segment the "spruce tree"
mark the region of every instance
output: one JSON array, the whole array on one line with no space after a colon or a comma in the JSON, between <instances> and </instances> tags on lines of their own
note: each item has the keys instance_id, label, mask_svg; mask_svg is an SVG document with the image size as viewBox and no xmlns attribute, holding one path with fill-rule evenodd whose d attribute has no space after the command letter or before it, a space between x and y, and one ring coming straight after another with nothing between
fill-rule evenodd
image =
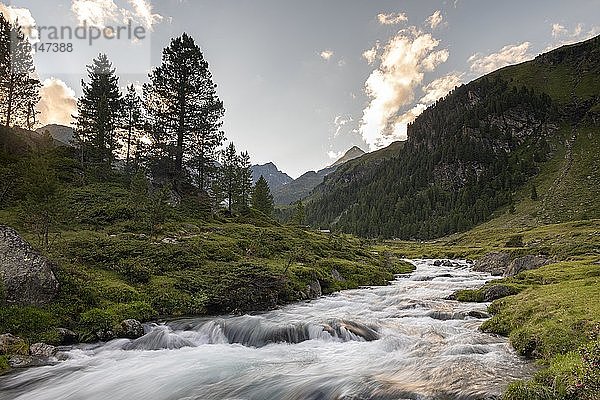
<instances>
[{"instance_id":1,"label":"spruce tree","mask_svg":"<svg viewBox=\"0 0 600 400\"><path fill-rule=\"evenodd\" d=\"M114 158L118 143L117 130L122 110L122 99L118 84L119 80L111 63L105 54L100 54L91 64L87 66L89 83L82 81L83 95L78 102L78 111L75 135L76 142L80 146L82 162L104 163L110 167Z\"/></svg>"},{"instance_id":2,"label":"spruce tree","mask_svg":"<svg viewBox=\"0 0 600 400\"><path fill-rule=\"evenodd\" d=\"M39 92L40 83L36 76L30 43L25 37L18 22L12 23L8 22L2 14L0 14L0 120L5 127L17 125L31 129L35 121L35 106L40 98Z\"/></svg>"},{"instance_id":3,"label":"spruce tree","mask_svg":"<svg viewBox=\"0 0 600 400\"><path fill-rule=\"evenodd\" d=\"M207 191L217 156L217 148L223 143L224 135L221 130L224 108L216 93L216 86L213 82L208 66L199 47L190 36L184 33L181 37L173 39L168 47L163 50L162 63L149 74L150 82L144 86L144 94L145 106L152 123L152 133L157 153L167 160L168 177L174 179L178 186L186 176L186 166L196 171L196 183L201 191Z\"/></svg>"},{"instance_id":4,"label":"spruce tree","mask_svg":"<svg viewBox=\"0 0 600 400\"><path fill-rule=\"evenodd\" d=\"M242 152L238 158L237 177L238 197L236 203L236 208L241 212L247 211L250 203L252 188L252 175L250 159L248 152Z\"/></svg>"},{"instance_id":5,"label":"spruce tree","mask_svg":"<svg viewBox=\"0 0 600 400\"><path fill-rule=\"evenodd\" d=\"M215 181L213 188L218 204L224 201L227 202L227 207L230 214L233 213L235 201L239 194L238 178L239 158L236 152L234 143L230 143L222 152L221 157L221 165L218 171L217 179Z\"/></svg>"},{"instance_id":6,"label":"spruce tree","mask_svg":"<svg viewBox=\"0 0 600 400\"><path fill-rule=\"evenodd\" d=\"M302 226L305 224L305 211L304 204L300 200L295 203L295 207L294 214L292 220L293 225Z\"/></svg>"},{"instance_id":7,"label":"spruce tree","mask_svg":"<svg viewBox=\"0 0 600 400\"><path fill-rule=\"evenodd\" d=\"M273 197L271 193L267 182L262 174L256 183L252 195L252 207L257 210L269 216L272 214L274 207Z\"/></svg>"},{"instance_id":8,"label":"spruce tree","mask_svg":"<svg viewBox=\"0 0 600 400\"><path fill-rule=\"evenodd\" d=\"M127 87L127 92L123 98L123 125L122 123L123 128L126 132L125 142L126 148L126 166L129 171L130 168L130 161L134 144L137 150L140 138L139 135L143 127L142 112L142 105L141 100L134 87L132 84Z\"/></svg>"}]
</instances>

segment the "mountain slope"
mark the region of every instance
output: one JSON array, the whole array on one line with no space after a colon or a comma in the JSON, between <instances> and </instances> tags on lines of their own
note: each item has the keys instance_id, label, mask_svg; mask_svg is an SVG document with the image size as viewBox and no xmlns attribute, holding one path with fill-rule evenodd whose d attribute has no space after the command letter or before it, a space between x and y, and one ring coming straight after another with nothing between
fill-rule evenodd
<instances>
[{"instance_id":1,"label":"mountain slope","mask_svg":"<svg viewBox=\"0 0 600 400\"><path fill-rule=\"evenodd\" d=\"M36 132L42 135L47 131L55 140L60 142L64 145L70 146L73 139L74 132L73 128L66 126L55 124L50 124L37 129L36 128Z\"/></svg>"},{"instance_id":2,"label":"mountain slope","mask_svg":"<svg viewBox=\"0 0 600 400\"><path fill-rule=\"evenodd\" d=\"M255 184L262 175L268 183L270 189L272 192L287 184L293 180L290 176L283 172L278 169L276 165L271 162L261 165L252 165L251 167L253 183Z\"/></svg>"},{"instance_id":3,"label":"mountain slope","mask_svg":"<svg viewBox=\"0 0 600 400\"><path fill-rule=\"evenodd\" d=\"M309 171L305 173L298 178L274 191L273 193L275 204L282 205L288 205L305 198L310 195L314 188L323 182L326 176L330 174L342 165L350 161L365 155L365 152L356 146L352 146L344 155L331 165L318 171Z\"/></svg>"},{"instance_id":4,"label":"mountain slope","mask_svg":"<svg viewBox=\"0 0 600 400\"><path fill-rule=\"evenodd\" d=\"M401 149L386 151L394 154L383 161L360 167L348 163L329 176L316 190L306 214L312 224L367 236L414 238L426 239L468 229L495 216L502 207L513 212L517 204L514 197L537 180L549 180L541 173L552 174L551 184L543 189L532 210L536 220L547 222L568 219L600 216L594 189L598 180L598 170L590 156L582 153L587 144L590 155L598 150L597 143L600 102L600 38L595 38L586 42L558 49L528 62L500 70L458 88L424 112L408 129L408 139Z\"/></svg>"}]
</instances>

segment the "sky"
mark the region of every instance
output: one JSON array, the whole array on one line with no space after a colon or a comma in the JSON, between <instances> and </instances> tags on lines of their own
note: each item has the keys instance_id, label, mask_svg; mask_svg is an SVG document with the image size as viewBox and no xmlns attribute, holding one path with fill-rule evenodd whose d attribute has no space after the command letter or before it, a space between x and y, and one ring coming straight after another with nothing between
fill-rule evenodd
<instances>
[{"instance_id":1,"label":"sky","mask_svg":"<svg viewBox=\"0 0 600 400\"><path fill-rule=\"evenodd\" d=\"M455 87L501 67L529 60L542 52L600 34L600 0L551 1L547 0L507 1L478 0L414 1L386 0L0 0L0 11L26 26L31 42L38 42L35 58L37 72L43 84L39 109L41 123L71 124L76 108L76 99L81 93L81 80L86 78L86 66L100 52L106 53L113 62L123 88L131 83L140 88L152 67L160 64L162 50L172 38L188 32L200 46L218 87L217 93L225 105L224 129L226 136L240 150L248 150L254 163L273 162L292 177L330 165L353 145L370 152L406 137L406 126L426 108ZM66 34L78 27L86 27L89 37L80 39ZM108 29L107 34L91 40L92 28ZM62 47L62 51L38 47L49 42ZM63 34L51 37L53 27ZM136 36L131 33L136 28L145 34Z\"/></svg>"}]
</instances>

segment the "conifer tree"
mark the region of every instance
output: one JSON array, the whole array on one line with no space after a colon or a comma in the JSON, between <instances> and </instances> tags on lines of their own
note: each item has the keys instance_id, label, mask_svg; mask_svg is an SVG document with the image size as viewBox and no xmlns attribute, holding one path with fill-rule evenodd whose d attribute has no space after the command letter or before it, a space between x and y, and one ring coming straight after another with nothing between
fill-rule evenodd
<instances>
[{"instance_id":1,"label":"conifer tree","mask_svg":"<svg viewBox=\"0 0 600 400\"><path fill-rule=\"evenodd\" d=\"M252 192L252 175L250 159L248 152L242 152L238 158L237 175L238 197L236 204L237 209L242 212L247 210L249 206Z\"/></svg>"},{"instance_id":2,"label":"conifer tree","mask_svg":"<svg viewBox=\"0 0 600 400\"><path fill-rule=\"evenodd\" d=\"M168 162L167 168L170 178L174 179L177 185L182 182L186 174L186 166L196 170L197 185L201 191L207 191L217 156L217 148L223 143L224 135L221 129L224 110L222 102L218 99L210 71L199 47L190 36L184 33L181 37L173 39L168 47L163 50L162 64L149 74L150 82L144 86L144 96L145 106L151 120L151 128L157 154Z\"/></svg>"},{"instance_id":3,"label":"conifer tree","mask_svg":"<svg viewBox=\"0 0 600 400\"><path fill-rule=\"evenodd\" d=\"M11 23L0 13L0 120L5 127L17 125L32 129L35 119L35 106L39 100L40 83L35 74L35 70L30 43L25 37L18 22Z\"/></svg>"},{"instance_id":4,"label":"conifer tree","mask_svg":"<svg viewBox=\"0 0 600 400\"><path fill-rule=\"evenodd\" d=\"M305 224L305 213L304 204L300 200L295 203L295 207L294 214L292 220L293 225L302 226Z\"/></svg>"},{"instance_id":5,"label":"conifer tree","mask_svg":"<svg viewBox=\"0 0 600 400\"><path fill-rule=\"evenodd\" d=\"M271 193L267 182L262 174L256 183L252 195L252 207L257 210L269 216L272 214L274 207L273 197Z\"/></svg>"},{"instance_id":6,"label":"conifer tree","mask_svg":"<svg viewBox=\"0 0 600 400\"><path fill-rule=\"evenodd\" d=\"M122 99L118 84L119 80L111 63L105 54L100 54L91 64L87 66L89 82L82 81L83 95L78 102L78 111L75 138L80 147L82 162L89 161L96 163L105 163L110 167L114 158L114 154L117 149L118 143L117 130L122 109Z\"/></svg>"},{"instance_id":7,"label":"conifer tree","mask_svg":"<svg viewBox=\"0 0 600 400\"><path fill-rule=\"evenodd\" d=\"M219 169L218 174L213 190L218 203L223 201L227 202L227 206L229 213L233 212L235 201L239 194L238 178L239 158L236 152L234 143L230 143L222 152L221 159L221 166Z\"/></svg>"},{"instance_id":8,"label":"conifer tree","mask_svg":"<svg viewBox=\"0 0 600 400\"><path fill-rule=\"evenodd\" d=\"M143 128L142 111L142 105L141 100L134 87L132 84L127 87L127 92L123 98L123 127L126 132L125 142L126 150L126 165L129 170L130 168L130 163L133 147L133 146L138 147L140 137L139 134Z\"/></svg>"}]
</instances>

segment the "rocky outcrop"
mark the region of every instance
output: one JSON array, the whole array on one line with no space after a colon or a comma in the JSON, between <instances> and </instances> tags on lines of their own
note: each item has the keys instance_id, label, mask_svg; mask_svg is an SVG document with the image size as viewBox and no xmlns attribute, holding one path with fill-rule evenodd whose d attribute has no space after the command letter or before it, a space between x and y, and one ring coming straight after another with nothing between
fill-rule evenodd
<instances>
[{"instance_id":1,"label":"rocky outcrop","mask_svg":"<svg viewBox=\"0 0 600 400\"><path fill-rule=\"evenodd\" d=\"M518 274L523 271L535 269L539 268L550 263L550 261L546 258L541 256L531 255L526 255L512 260L506 269L503 274L504 277L509 277L514 276Z\"/></svg>"},{"instance_id":2,"label":"rocky outcrop","mask_svg":"<svg viewBox=\"0 0 600 400\"><path fill-rule=\"evenodd\" d=\"M322 289L319 281L315 280L307 285L307 290L308 298L311 299L316 299L322 296Z\"/></svg>"},{"instance_id":3,"label":"rocky outcrop","mask_svg":"<svg viewBox=\"0 0 600 400\"><path fill-rule=\"evenodd\" d=\"M512 287L500 284L496 284L491 286L484 289L482 293L484 302L489 302L518 293L516 289Z\"/></svg>"},{"instance_id":4,"label":"rocky outcrop","mask_svg":"<svg viewBox=\"0 0 600 400\"><path fill-rule=\"evenodd\" d=\"M42 305L51 301L58 294L59 285L52 270L52 264L44 257L37 252L12 228L0 224L0 276L3 287L4 300L9 304L26 305Z\"/></svg>"},{"instance_id":5,"label":"rocky outcrop","mask_svg":"<svg viewBox=\"0 0 600 400\"><path fill-rule=\"evenodd\" d=\"M68 329L64 328L57 328L56 331L58 338L58 344L63 345L71 345L75 344L79 342L79 335L76 333Z\"/></svg>"},{"instance_id":6,"label":"rocky outcrop","mask_svg":"<svg viewBox=\"0 0 600 400\"><path fill-rule=\"evenodd\" d=\"M486 272L496 276L502 276L506 270L511 260L510 254L506 252L493 252L485 255L474 263L473 271Z\"/></svg>"}]
</instances>

